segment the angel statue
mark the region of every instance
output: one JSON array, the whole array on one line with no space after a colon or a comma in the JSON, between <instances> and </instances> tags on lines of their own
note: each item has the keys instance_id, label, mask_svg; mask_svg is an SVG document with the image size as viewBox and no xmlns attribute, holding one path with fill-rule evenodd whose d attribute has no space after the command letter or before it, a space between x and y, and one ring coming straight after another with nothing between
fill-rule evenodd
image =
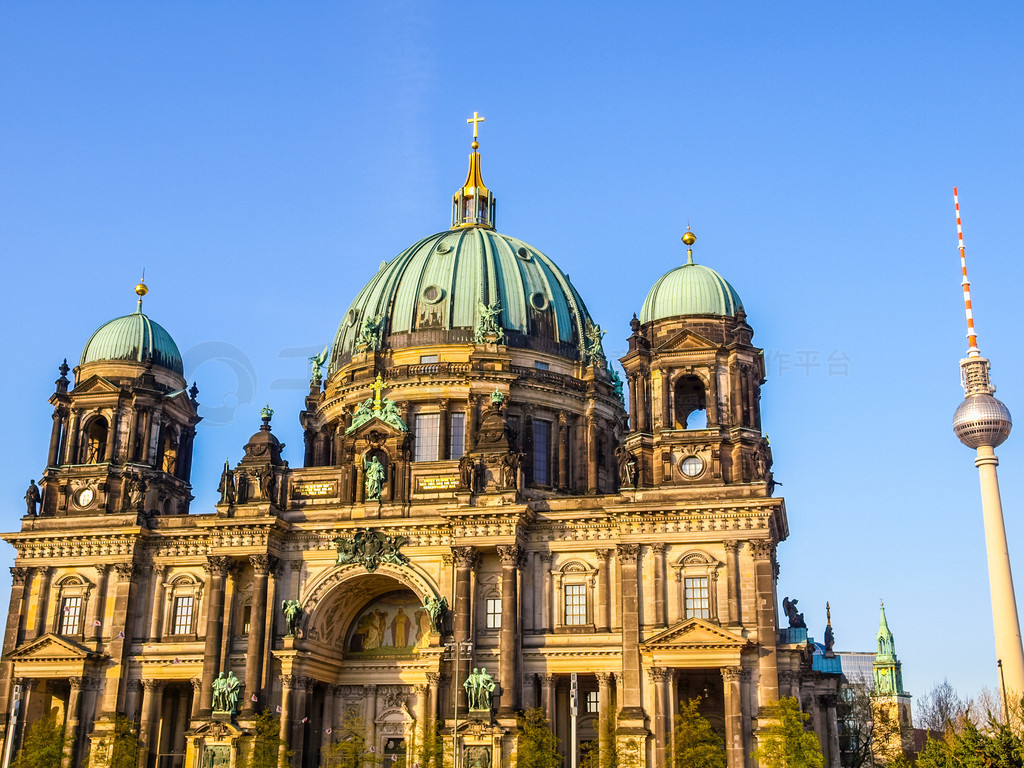
<instances>
[{"instance_id":1,"label":"angel statue","mask_svg":"<svg viewBox=\"0 0 1024 768\"><path fill-rule=\"evenodd\" d=\"M386 470L376 456L373 456L370 461L364 460L366 498L369 501L380 500L384 482L386 477Z\"/></svg>"},{"instance_id":2,"label":"angel statue","mask_svg":"<svg viewBox=\"0 0 1024 768\"><path fill-rule=\"evenodd\" d=\"M324 347L322 352L309 358L312 370L310 384L318 386L322 381L322 368L327 359L329 353L330 345Z\"/></svg>"}]
</instances>

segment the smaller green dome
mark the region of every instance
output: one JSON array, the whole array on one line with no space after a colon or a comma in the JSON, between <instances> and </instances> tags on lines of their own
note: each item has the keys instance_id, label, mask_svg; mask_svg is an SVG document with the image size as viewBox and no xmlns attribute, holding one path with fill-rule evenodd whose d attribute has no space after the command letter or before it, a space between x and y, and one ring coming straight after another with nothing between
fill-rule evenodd
<instances>
[{"instance_id":1,"label":"smaller green dome","mask_svg":"<svg viewBox=\"0 0 1024 768\"><path fill-rule=\"evenodd\" d=\"M141 308L134 313L109 321L94 332L84 347L80 361L82 365L93 362L118 360L143 362L149 357L153 363L183 376L183 364L181 355L173 339L165 329L141 312Z\"/></svg>"},{"instance_id":2,"label":"smaller green dome","mask_svg":"<svg viewBox=\"0 0 1024 768\"><path fill-rule=\"evenodd\" d=\"M692 315L734 316L743 304L736 290L713 269L695 263L691 261L664 274L650 290L641 309L640 322L644 324L669 317Z\"/></svg>"}]
</instances>

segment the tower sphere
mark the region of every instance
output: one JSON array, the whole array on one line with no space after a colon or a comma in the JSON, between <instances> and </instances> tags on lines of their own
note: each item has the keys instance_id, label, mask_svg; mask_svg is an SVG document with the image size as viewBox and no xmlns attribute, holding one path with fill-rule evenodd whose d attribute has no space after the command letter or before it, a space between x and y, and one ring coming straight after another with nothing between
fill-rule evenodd
<instances>
[{"instance_id":1,"label":"tower sphere","mask_svg":"<svg viewBox=\"0 0 1024 768\"><path fill-rule=\"evenodd\" d=\"M988 394L975 394L967 397L956 410L953 421L953 429L960 442L971 448L983 446L998 447L1008 438L1013 423L1008 408L999 400Z\"/></svg>"}]
</instances>

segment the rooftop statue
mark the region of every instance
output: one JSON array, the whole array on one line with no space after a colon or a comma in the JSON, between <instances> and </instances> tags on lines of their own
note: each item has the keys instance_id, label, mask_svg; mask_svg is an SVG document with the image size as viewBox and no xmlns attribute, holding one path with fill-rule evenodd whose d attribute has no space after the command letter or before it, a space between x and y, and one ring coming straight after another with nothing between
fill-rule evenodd
<instances>
[{"instance_id":1,"label":"rooftop statue","mask_svg":"<svg viewBox=\"0 0 1024 768\"><path fill-rule=\"evenodd\" d=\"M478 320L475 330L475 342L479 344L488 341L502 342L504 338L504 330L499 324L497 319L500 315L501 309L500 301L496 301L490 306L479 300L477 304ZM488 339L487 336L493 336L493 339Z\"/></svg>"},{"instance_id":2,"label":"rooftop statue","mask_svg":"<svg viewBox=\"0 0 1024 768\"><path fill-rule=\"evenodd\" d=\"M803 614L797 611L797 607L798 599L791 600L786 596L783 601L783 609L790 623L790 628L806 628Z\"/></svg>"}]
</instances>

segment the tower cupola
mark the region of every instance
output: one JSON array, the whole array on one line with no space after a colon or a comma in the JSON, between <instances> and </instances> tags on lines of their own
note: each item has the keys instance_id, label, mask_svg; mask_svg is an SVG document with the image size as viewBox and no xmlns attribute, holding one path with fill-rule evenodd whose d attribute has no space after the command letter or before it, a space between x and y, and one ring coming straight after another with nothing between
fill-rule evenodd
<instances>
[{"instance_id":1,"label":"tower cupola","mask_svg":"<svg viewBox=\"0 0 1024 768\"><path fill-rule=\"evenodd\" d=\"M493 193L485 186L482 177L478 138L478 124L486 119L474 111L474 116L466 121L473 125L473 140L471 144L472 151L469 156L469 166L466 180L461 188L453 195L452 214L452 230L462 227L477 226L493 229L495 225L495 199Z\"/></svg>"}]
</instances>

